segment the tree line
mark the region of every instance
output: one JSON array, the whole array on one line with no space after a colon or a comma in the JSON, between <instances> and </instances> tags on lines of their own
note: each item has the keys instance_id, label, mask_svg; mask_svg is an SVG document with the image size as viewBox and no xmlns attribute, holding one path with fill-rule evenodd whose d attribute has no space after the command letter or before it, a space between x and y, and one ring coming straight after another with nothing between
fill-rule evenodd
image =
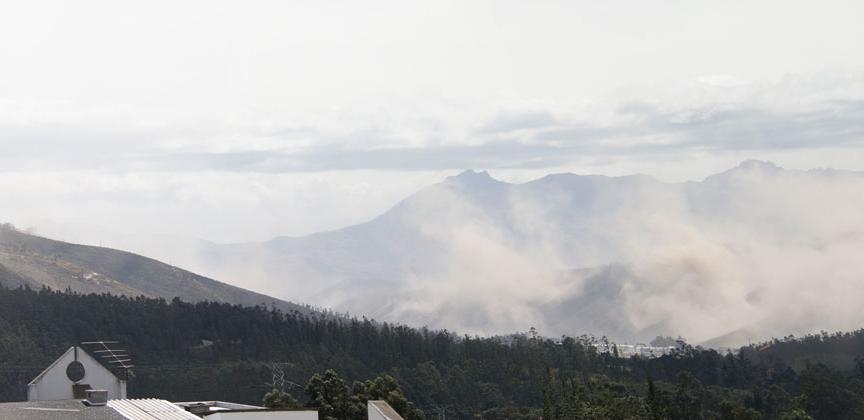
<instances>
[{"instance_id":1,"label":"tree line","mask_svg":"<svg viewBox=\"0 0 864 420\"><path fill-rule=\"evenodd\" d=\"M752 418L767 419L796 418L835 419L864 417L864 331L783 338L727 352L683 345L674 353L658 358L620 358L597 351L591 336L546 338L538 334L516 334L504 337L477 337L378 322L280 312L272 309L207 302L192 304L184 301L38 290L0 288L0 401L25 400L26 383L74 343L95 340L118 340L132 353L136 367L129 385L130 398L155 397L176 401L217 399L260 405L267 394L273 400L321 407L333 419L364 418L363 399L393 396L391 405L402 407L407 418L529 418L560 419L592 418L631 419Z\"/></svg>"}]
</instances>

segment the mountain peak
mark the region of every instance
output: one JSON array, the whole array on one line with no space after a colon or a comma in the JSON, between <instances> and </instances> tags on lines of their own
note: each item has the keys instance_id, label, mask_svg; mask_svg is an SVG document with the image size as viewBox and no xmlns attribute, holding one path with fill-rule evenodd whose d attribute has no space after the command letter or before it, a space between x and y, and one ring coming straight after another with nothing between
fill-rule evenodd
<instances>
[{"instance_id":1,"label":"mountain peak","mask_svg":"<svg viewBox=\"0 0 864 420\"><path fill-rule=\"evenodd\" d=\"M768 161L755 160L751 159L752 160L746 160L742 162L738 165L736 169L748 170L775 171L782 169L772 162Z\"/></svg>"},{"instance_id":2,"label":"mountain peak","mask_svg":"<svg viewBox=\"0 0 864 420\"><path fill-rule=\"evenodd\" d=\"M457 175L448 177L445 180L441 185L450 188L466 192L484 194L489 192L498 191L509 186L511 184L494 179L489 173L485 171L465 170Z\"/></svg>"},{"instance_id":3,"label":"mountain peak","mask_svg":"<svg viewBox=\"0 0 864 420\"><path fill-rule=\"evenodd\" d=\"M755 174L761 174L766 175L777 174L783 171L784 169L769 161L753 160L746 160L741 162L738 166L720 173L706 177L705 181L714 182L720 180L727 180L731 177L737 177L742 175Z\"/></svg>"},{"instance_id":4,"label":"mountain peak","mask_svg":"<svg viewBox=\"0 0 864 420\"><path fill-rule=\"evenodd\" d=\"M477 171L472 169L468 169L459 173L458 175L449 178L468 179L492 179L492 178L487 171Z\"/></svg>"},{"instance_id":5,"label":"mountain peak","mask_svg":"<svg viewBox=\"0 0 864 420\"><path fill-rule=\"evenodd\" d=\"M450 183L454 183L462 185L479 185L500 183L501 182L491 177L487 171L477 171L469 169L463 171L457 175L448 177L446 178L445 182Z\"/></svg>"}]
</instances>

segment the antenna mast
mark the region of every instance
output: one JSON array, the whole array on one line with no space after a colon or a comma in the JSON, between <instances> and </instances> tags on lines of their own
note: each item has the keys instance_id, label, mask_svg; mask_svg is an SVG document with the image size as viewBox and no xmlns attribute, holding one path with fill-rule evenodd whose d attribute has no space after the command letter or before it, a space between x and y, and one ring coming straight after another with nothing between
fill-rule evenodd
<instances>
[{"instance_id":1,"label":"antenna mast","mask_svg":"<svg viewBox=\"0 0 864 420\"><path fill-rule=\"evenodd\" d=\"M81 345L88 346L93 346L91 351L110 367L121 379L126 380L135 376L130 369L134 367L131 357L126 349L119 347L120 341L91 341L87 342L81 342Z\"/></svg>"}]
</instances>

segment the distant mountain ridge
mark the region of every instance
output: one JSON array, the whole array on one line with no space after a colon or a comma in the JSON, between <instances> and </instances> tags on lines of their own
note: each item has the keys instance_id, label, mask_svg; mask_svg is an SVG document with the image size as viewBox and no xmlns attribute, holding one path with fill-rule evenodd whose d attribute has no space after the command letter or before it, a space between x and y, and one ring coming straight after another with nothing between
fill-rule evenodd
<instances>
[{"instance_id":1,"label":"distant mountain ridge","mask_svg":"<svg viewBox=\"0 0 864 420\"><path fill-rule=\"evenodd\" d=\"M611 177L598 175L552 174L520 185L499 181L486 172L466 171L416 192L369 222L301 237L279 237L260 243L232 244L198 243L196 253L170 254L170 261L218 279L270 294L385 320L481 334L503 334L535 327L547 335L591 333L621 340L648 340L657 335L681 335L694 342L721 337L767 337L825 329L854 330L864 324L864 316L847 290L864 290L864 269L857 260L864 243L864 179L863 173L825 169L803 171L783 169L769 162L749 161L698 182L665 183L646 175Z\"/></svg>"},{"instance_id":2,"label":"distant mountain ridge","mask_svg":"<svg viewBox=\"0 0 864 420\"><path fill-rule=\"evenodd\" d=\"M170 300L176 297L188 302L211 301L251 306L261 305L286 311L310 312L309 308L223 283L133 253L106 248L73 244L49 239L22 232L9 225L1 225L0 230L0 285L10 288L25 287L36 289L48 287L54 290L69 290L80 293L110 293L115 295L156 297Z\"/></svg>"}]
</instances>

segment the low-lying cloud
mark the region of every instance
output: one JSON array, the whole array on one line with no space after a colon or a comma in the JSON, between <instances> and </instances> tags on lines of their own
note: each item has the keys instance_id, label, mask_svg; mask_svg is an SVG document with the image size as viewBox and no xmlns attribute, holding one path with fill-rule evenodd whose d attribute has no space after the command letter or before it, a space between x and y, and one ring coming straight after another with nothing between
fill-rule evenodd
<instances>
[{"instance_id":1,"label":"low-lying cloud","mask_svg":"<svg viewBox=\"0 0 864 420\"><path fill-rule=\"evenodd\" d=\"M864 176L859 173L785 171L764 163L749 163L700 183L664 184L648 178L596 178L561 175L521 185L438 192L413 203L404 222L418 227L425 239L439 245L444 251L389 288L391 305L383 312L376 303L352 301L344 308L359 312L373 311L387 319L484 334L504 333L536 327L549 335L590 333L628 340L647 340L657 334L679 334L697 342L733 334L724 344L825 330L851 330L864 326L864 313L853 296L864 287L864 267L858 262L864 241L864 197Z\"/></svg>"},{"instance_id":2,"label":"low-lying cloud","mask_svg":"<svg viewBox=\"0 0 864 420\"><path fill-rule=\"evenodd\" d=\"M504 334L535 327L547 335L592 333L622 340L647 340L658 334L678 334L696 342L732 335L714 343L739 344L752 340L824 330L852 330L864 325L857 292L864 289L864 269L859 260L864 241L864 174L831 170L792 171L761 162L746 162L736 168L699 182L665 183L646 176L610 177L555 174L524 184L509 184L472 172L420 191L369 223L315 235L239 245L179 241L175 238L124 238L107 244L142 252L223 281L279 297L385 320L479 334Z\"/></svg>"}]
</instances>

